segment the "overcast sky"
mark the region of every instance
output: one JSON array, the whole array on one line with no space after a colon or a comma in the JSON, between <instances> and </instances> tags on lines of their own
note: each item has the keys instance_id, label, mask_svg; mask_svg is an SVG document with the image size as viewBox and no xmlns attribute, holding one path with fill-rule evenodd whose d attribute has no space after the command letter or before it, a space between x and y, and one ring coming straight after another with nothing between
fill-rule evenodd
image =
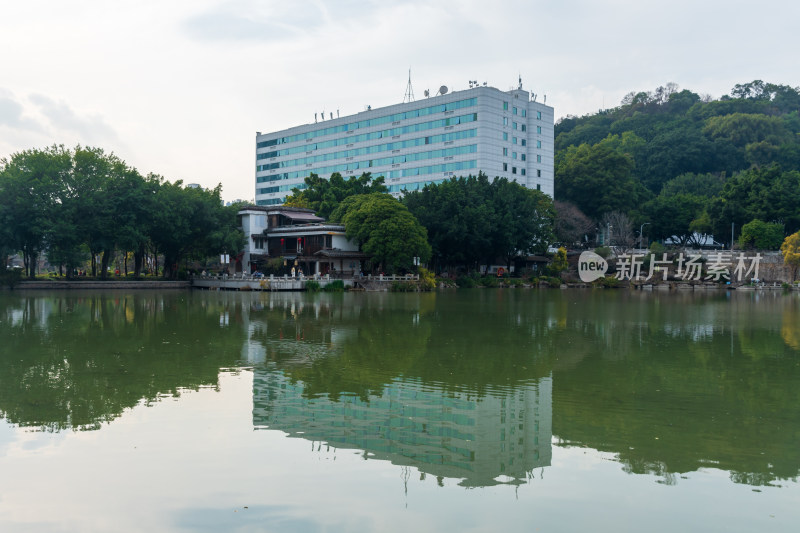
<instances>
[{"instance_id":1,"label":"overcast sky","mask_svg":"<svg viewBox=\"0 0 800 533\"><path fill-rule=\"evenodd\" d=\"M410 70L415 98L422 99L424 90L446 85L452 90L466 89L471 79L508 91L521 75L524 88L547 98L557 117L581 115L617 105L628 91L651 90L668 82L714 97L729 93L734 84L757 80L800 86L800 2L793 0L768 1L528 0L375 0L181 0L137 1L0 0L0 157L53 144L97 146L115 154L144 173L155 172L169 179L211 187L222 182L224 200L254 198L255 134L313 122L315 112L354 114L366 108L402 103Z\"/></svg>"}]
</instances>

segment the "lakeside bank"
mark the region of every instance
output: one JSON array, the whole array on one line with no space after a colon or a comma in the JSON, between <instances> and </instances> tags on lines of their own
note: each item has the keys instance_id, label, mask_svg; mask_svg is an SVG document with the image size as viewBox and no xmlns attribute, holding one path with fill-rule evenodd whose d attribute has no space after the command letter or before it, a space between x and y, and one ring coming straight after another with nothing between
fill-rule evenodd
<instances>
[{"instance_id":1,"label":"lakeside bank","mask_svg":"<svg viewBox=\"0 0 800 533\"><path fill-rule=\"evenodd\" d=\"M191 281L170 281L118 280L30 280L17 282L12 290L81 290L92 289L115 290L178 290L191 288ZM1 286L0 290L10 290L5 286Z\"/></svg>"}]
</instances>

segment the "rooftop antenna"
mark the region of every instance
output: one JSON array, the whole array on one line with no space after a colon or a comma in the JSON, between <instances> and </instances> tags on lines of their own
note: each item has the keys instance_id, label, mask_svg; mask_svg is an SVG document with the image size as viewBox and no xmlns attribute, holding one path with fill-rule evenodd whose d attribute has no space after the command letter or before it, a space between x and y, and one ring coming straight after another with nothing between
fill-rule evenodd
<instances>
[{"instance_id":1,"label":"rooftop antenna","mask_svg":"<svg viewBox=\"0 0 800 533\"><path fill-rule=\"evenodd\" d=\"M324 121L325 119L325 114L324 109L321 113L321 120Z\"/></svg>"},{"instance_id":2,"label":"rooftop antenna","mask_svg":"<svg viewBox=\"0 0 800 533\"><path fill-rule=\"evenodd\" d=\"M408 81L404 97L403 103L411 102L415 101L411 80L411 74L409 68L409 74Z\"/></svg>"},{"instance_id":3,"label":"rooftop antenna","mask_svg":"<svg viewBox=\"0 0 800 533\"><path fill-rule=\"evenodd\" d=\"M424 91L424 95L427 99L430 95L430 91L427 89L425 89Z\"/></svg>"},{"instance_id":4,"label":"rooftop antenna","mask_svg":"<svg viewBox=\"0 0 800 533\"><path fill-rule=\"evenodd\" d=\"M338 120L339 116L339 110L337 107L337 113L336 111L337 117Z\"/></svg>"},{"instance_id":5,"label":"rooftop antenna","mask_svg":"<svg viewBox=\"0 0 800 533\"><path fill-rule=\"evenodd\" d=\"M543 98L544 102L542 103L546 104L546 93Z\"/></svg>"},{"instance_id":6,"label":"rooftop antenna","mask_svg":"<svg viewBox=\"0 0 800 533\"><path fill-rule=\"evenodd\" d=\"M521 74L519 74L518 81L518 89L521 90L522 88L522 83Z\"/></svg>"},{"instance_id":7,"label":"rooftop antenna","mask_svg":"<svg viewBox=\"0 0 800 533\"><path fill-rule=\"evenodd\" d=\"M330 119L333 120L333 112L330 112Z\"/></svg>"},{"instance_id":8,"label":"rooftop antenna","mask_svg":"<svg viewBox=\"0 0 800 533\"><path fill-rule=\"evenodd\" d=\"M318 119L318 115L316 112L314 116L315 118L315 123L317 123Z\"/></svg>"}]
</instances>

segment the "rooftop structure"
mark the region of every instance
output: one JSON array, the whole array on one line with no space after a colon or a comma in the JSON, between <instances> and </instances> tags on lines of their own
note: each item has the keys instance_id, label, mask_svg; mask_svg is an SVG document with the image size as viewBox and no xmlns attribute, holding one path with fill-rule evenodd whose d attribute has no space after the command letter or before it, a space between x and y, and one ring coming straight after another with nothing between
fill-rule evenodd
<instances>
[{"instance_id":1,"label":"rooftop structure","mask_svg":"<svg viewBox=\"0 0 800 533\"><path fill-rule=\"evenodd\" d=\"M260 206L280 205L295 187L304 188L304 178L314 173L326 179L336 171L346 178L369 172L375 177L383 176L390 192L399 196L403 190L414 190L458 176L477 175L480 170L490 177L499 176L514 180L527 187L553 195L554 154L554 109L534 100L535 96L522 88L520 82L519 88L505 91L476 84L469 89L450 93L443 86L436 96L375 109L370 108L358 114L313 123L271 133L256 133L256 204Z\"/></svg>"}]
</instances>

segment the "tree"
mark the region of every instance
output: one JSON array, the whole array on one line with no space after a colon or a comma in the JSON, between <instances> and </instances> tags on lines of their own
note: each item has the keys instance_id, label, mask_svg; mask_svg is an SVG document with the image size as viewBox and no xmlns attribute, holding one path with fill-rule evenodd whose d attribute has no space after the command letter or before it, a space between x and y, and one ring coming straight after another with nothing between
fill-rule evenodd
<instances>
[{"instance_id":1,"label":"tree","mask_svg":"<svg viewBox=\"0 0 800 533\"><path fill-rule=\"evenodd\" d=\"M538 190L529 189L516 182L509 181L505 178L496 178L490 185L490 196L493 206L493 218L486 221L490 227L491 241L485 259L487 266L497 258L504 258L508 269L514 257L533 253L545 253L548 244L554 240L553 229L555 214L551 198Z\"/></svg>"},{"instance_id":2,"label":"tree","mask_svg":"<svg viewBox=\"0 0 800 533\"><path fill-rule=\"evenodd\" d=\"M431 248L428 243L426 230L400 201L385 193L372 193L347 197L331 215L331 220L344 223L347 237L357 242L363 252L371 256L371 263L381 271L393 272L413 270L413 257L419 257L421 262L427 262L431 255Z\"/></svg>"},{"instance_id":3,"label":"tree","mask_svg":"<svg viewBox=\"0 0 800 533\"><path fill-rule=\"evenodd\" d=\"M433 267L437 270L452 267L476 268L491 245L491 230L489 221L494 217L494 205L490 200L490 183L486 175L482 173L477 176L454 178L435 185L424 186L423 190L405 193L402 201L427 230L432 250Z\"/></svg>"},{"instance_id":4,"label":"tree","mask_svg":"<svg viewBox=\"0 0 800 533\"><path fill-rule=\"evenodd\" d=\"M374 179L368 171L357 177L353 176L345 180L338 172L332 174L329 179L325 179L313 173L309 177L305 177L305 186L292 189L292 194L285 199L284 204L288 206L312 208L319 217L328 218L331 214L345 198L356 195L388 192L382 175Z\"/></svg>"},{"instance_id":5,"label":"tree","mask_svg":"<svg viewBox=\"0 0 800 533\"><path fill-rule=\"evenodd\" d=\"M567 253L565 247L559 247L553 256L551 263L548 266L548 271L554 276L560 277L560 274L568 269L569 267L567 259Z\"/></svg>"},{"instance_id":6,"label":"tree","mask_svg":"<svg viewBox=\"0 0 800 533\"><path fill-rule=\"evenodd\" d=\"M40 254L45 249L48 237L54 225L60 223L55 217L55 210L61 190L72 167L70 153L61 146L54 146L41 150L35 149L14 153L9 160L3 159L0 163L0 224L4 229L5 248L22 251L27 275L34 278L37 261Z\"/></svg>"},{"instance_id":7,"label":"tree","mask_svg":"<svg viewBox=\"0 0 800 533\"><path fill-rule=\"evenodd\" d=\"M784 238L784 230L782 224L774 223L768 223L755 219L743 226L739 242L742 247L752 247L762 250L774 250L779 248Z\"/></svg>"},{"instance_id":8,"label":"tree","mask_svg":"<svg viewBox=\"0 0 800 533\"><path fill-rule=\"evenodd\" d=\"M176 278L181 261L188 258L203 258L221 253L240 250L243 243L243 236L230 227L237 227L235 214L229 209L224 208L220 197L221 185L211 190L200 188L184 188L181 180L174 183L161 181L155 195L151 238L156 250L164 255L164 277Z\"/></svg>"},{"instance_id":9,"label":"tree","mask_svg":"<svg viewBox=\"0 0 800 533\"><path fill-rule=\"evenodd\" d=\"M709 205L709 211L715 234L726 234L733 222L738 229L753 219L782 223L787 232L797 231L800 227L800 172L796 171L784 171L776 164L768 167L754 168L734 175L726 182L720 195L712 200Z\"/></svg>"},{"instance_id":10,"label":"tree","mask_svg":"<svg viewBox=\"0 0 800 533\"><path fill-rule=\"evenodd\" d=\"M632 221L623 213L619 211L613 211L604 215L601 220L601 228L605 229L608 233L608 245L617 247L630 248L635 241Z\"/></svg>"},{"instance_id":11,"label":"tree","mask_svg":"<svg viewBox=\"0 0 800 533\"><path fill-rule=\"evenodd\" d=\"M792 282L796 277L797 271L800 266L800 231L786 237L780 248L782 254L784 258L784 263L791 268L792 273L791 276Z\"/></svg>"},{"instance_id":12,"label":"tree","mask_svg":"<svg viewBox=\"0 0 800 533\"><path fill-rule=\"evenodd\" d=\"M606 213L613 211L630 212L646 199L647 194L640 182L634 175L634 157L626 152L618 136L610 136L594 146L583 144L577 147L572 146L557 158L555 184L555 196L574 203L589 217L596 219Z\"/></svg>"},{"instance_id":13,"label":"tree","mask_svg":"<svg viewBox=\"0 0 800 533\"><path fill-rule=\"evenodd\" d=\"M652 225L649 232L654 238L659 239L676 238L682 246L687 244L693 235L692 223L702 217L706 204L706 199L696 195L683 193L672 195L662 194L644 205L643 211Z\"/></svg>"},{"instance_id":14,"label":"tree","mask_svg":"<svg viewBox=\"0 0 800 533\"><path fill-rule=\"evenodd\" d=\"M504 178L495 178L491 182L484 173L477 176L454 178L441 183L428 185L422 190L404 194L403 202L427 230L432 248L434 266L438 268L456 267L475 268L481 263L489 265L500 259L508 265L514 257L535 252L543 253L553 238L554 209L551 198L538 190L532 190Z\"/></svg>"},{"instance_id":15,"label":"tree","mask_svg":"<svg viewBox=\"0 0 800 533\"><path fill-rule=\"evenodd\" d=\"M554 231L556 240L562 243L572 245L576 243L584 241L584 237L592 233L595 229L595 223L590 219L576 206L569 202L555 200L554 202L555 214L555 220Z\"/></svg>"}]
</instances>

